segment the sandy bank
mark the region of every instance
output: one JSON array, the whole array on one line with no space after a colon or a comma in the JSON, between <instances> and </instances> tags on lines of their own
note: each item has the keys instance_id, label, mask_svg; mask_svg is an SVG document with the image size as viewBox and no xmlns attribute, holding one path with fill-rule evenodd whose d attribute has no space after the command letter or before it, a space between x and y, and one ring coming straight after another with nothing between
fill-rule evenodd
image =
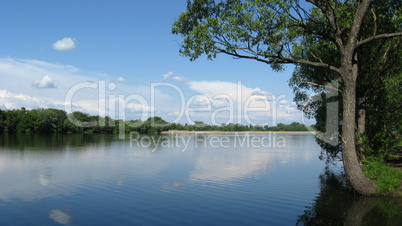
<instances>
[{"instance_id":1,"label":"sandy bank","mask_svg":"<svg viewBox=\"0 0 402 226\"><path fill-rule=\"evenodd\" d=\"M171 130L169 131L164 131L160 133L163 134L218 134L237 133L251 133L255 134L262 133L271 133L290 134L315 134L315 131L196 131L176 130Z\"/></svg>"}]
</instances>

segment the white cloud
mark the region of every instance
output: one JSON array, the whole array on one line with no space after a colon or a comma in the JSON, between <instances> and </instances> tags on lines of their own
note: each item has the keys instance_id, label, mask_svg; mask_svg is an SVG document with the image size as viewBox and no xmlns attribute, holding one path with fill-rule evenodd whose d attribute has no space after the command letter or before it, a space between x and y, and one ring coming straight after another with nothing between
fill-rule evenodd
<instances>
[{"instance_id":1,"label":"white cloud","mask_svg":"<svg viewBox=\"0 0 402 226\"><path fill-rule=\"evenodd\" d=\"M164 80L168 79L169 77L173 75L173 72L169 72L163 75L162 76Z\"/></svg>"},{"instance_id":2,"label":"white cloud","mask_svg":"<svg viewBox=\"0 0 402 226\"><path fill-rule=\"evenodd\" d=\"M69 89L78 83L86 81L97 81L93 78L100 77L98 74L85 72L77 68L70 65L55 64L38 60L28 59L0 58L0 89L6 90L15 93L23 93L33 97L42 98L50 98L60 100L64 100L65 96ZM57 89L53 89L50 96L48 89L40 88L35 87L55 87L57 82ZM95 95L88 95L88 91L84 98L92 97ZM43 75L49 75L49 79L45 76ZM91 92L96 95L97 92Z\"/></svg>"},{"instance_id":3,"label":"white cloud","mask_svg":"<svg viewBox=\"0 0 402 226\"><path fill-rule=\"evenodd\" d=\"M72 103L66 103L63 101L54 100L49 98L38 98L29 96L25 94L17 94L10 92L6 90L0 90L0 103L2 103L1 108L2 110L15 109L19 109L24 106L27 109L50 108L54 108L58 109L65 110L71 105L71 111L79 111L87 113L94 115L100 115L104 116L107 115L116 114L115 112L114 106L105 105L103 109L99 107L99 102L110 101L103 99L99 100L97 99L93 99L77 100ZM129 102L131 103L126 103L125 108L126 112L117 112L117 115L128 117L135 115L144 111L146 112L148 117L148 112L154 111L154 109L148 105L144 105L140 103L133 103ZM120 100L116 99L120 103L125 103L125 100L121 99Z\"/></svg>"},{"instance_id":4,"label":"white cloud","mask_svg":"<svg viewBox=\"0 0 402 226\"><path fill-rule=\"evenodd\" d=\"M30 59L22 59L4 58L0 58L0 77L8 77L8 79L15 78L13 77L18 77L19 79L24 78L23 81L29 78L42 76L44 74L50 74L54 75L59 74L70 74L70 75L79 71L79 69L70 65L66 65L54 64L42 61ZM5 80L1 82L6 82ZM68 79L71 80L71 78Z\"/></svg>"},{"instance_id":5,"label":"white cloud","mask_svg":"<svg viewBox=\"0 0 402 226\"><path fill-rule=\"evenodd\" d=\"M126 82L121 82L126 79L122 77L115 79L116 83L110 82L114 79L107 75L99 76L99 73L86 72L69 65L63 65L28 59L0 58L0 109L17 109L24 107L28 109L43 108L55 108L69 111L79 111L95 115L112 115L119 116L117 113L119 100L112 100L115 98L126 98L132 94L134 94L145 99L141 104L139 101L132 101L126 104L126 115L128 119L137 119L142 112L148 112L154 110L150 106L150 86L134 86ZM156 98L163 100L168 106L175 105L167 101L168 96L162 93L158 90L154 90ZM57 87L50 92L44 87Z\"/></svg>"},{"instance_id":6,"label":"white cloud","mask_svg":"<svg viewBox=\"0 0 402 226\"><path fill-rule=\"evenodd\" d=\"M52 99L40 98L32 97L25 94L18 94L10 92L6 90L0 90L0 101L2 104L2 108L9 109L18 109L22 107L24 107L28 109L45 108L53 108L64 109L64 103L60 101L50 100Z\"/></svg>"},{"instance_id":7,"label":"white cloud","mask_svg":"<svg viewBox=\"0 0 402 226\"><path fill-rule=\"evenodd\" d=\"M188 83L190 88L198 92L198 95L205 95L213 107L210 112L197 112L198 118L202 113L207 122L217 122L220 118L234 123L247 124L251 123L256 124L267 124L271 125L280 122L288 123L294 121L300 121L301 117L301 112L297 110L295 103L287 100L285 96L276 96L270 92L264 91L258 88L253 89L246 86L239 82L238 83L222 81L192 81ZM195 111L192 115L196 115Z\"/></svg>"},{"instance_id":8,"label":"white cloud","mask_svg":"<svg viewBox=\"0 0 402 226\"><path fill-rule=\"evenodd\" d=\"M124 77L118 77L117 80L119 83L123 83L127 81Z\"/></svg>"},{"instance_id":9,"label":"white cloud","mask_svg":"<svg viewBox=\"0 0 402 226\"><path fill-rule=\"evenodd\" d=\"M180 76L174 76L173 79L178 82L184 82L188 80L184 77Z\"/></svg>"},{"instance_id":10,"label":"white cloud","mask_svg":"<svg viewBox=\"0 0 402 226\"><path fill-rule=\"evenodd\" d=\"M55 50L62 51L67 51L74 50L76 47L76 40L74 38L70 38L66 37L53 43L53 47Z\"/></svg>"},{"instance_id":11,"label":"white cloud","mask_svg":"<svg viewBox=\"0 0 402 226\"><path fill-rule=\"evenodd\" d=\"M252 90L252 89L246 87L240 83L229 82L223 81L192 81L188 83L191 89L195 90L201 94L211 97L214 97L219 95L224 96L230 97L231 99L235 101L239 99L247 98L250 94Z\"/></svg>"},{"instance_id":12,"label":"white cloud","mask_svg":"<svg viewBox=\"0 0 402 226\"><path fill-rule=\"evenodd\" d=\"M251 95L258 96L271 96L272 94L272 93L264 91L259 88L256 88L251 91Z\"/></svg>"},{"instance_id":13,"label":"white cloud","mask_svg":"<svg viewBox=\"0 0 402 226\"><path fill-rule=\"evenodd\" d=\"M54 81L49 75L45 75L47 76L44 76L40 79L39 80L35 80L32 82L32 86L36 88L56 88L58 84L58 82Z\"/></svg>"},{"instance_id":14,"label":"white cloud","mask_svg":"<svg viewBox=\"0 0 402 226\"><path fill-rule=\"evenodd\" d=\"M183 82L187 81L187 78L186 78L182 76L173 76L174 74L173 72L169 72L167 73L162 75L163 79L163 80L167 80L168 78L172 77L173 80L179 82Z\"/></svg>"},{"instance_id":15,"label":"white cloud","mask_svg":"<svg viewBox=\"0 0 402 226\"><path fill-rule=\"evenodd\" d=\"M130 110L136 112L140 112L144 111L147 112L154 111L155 109L149 106L135 103L128 103L126 106L127 110Z\"/></svg>"}]
</instances>

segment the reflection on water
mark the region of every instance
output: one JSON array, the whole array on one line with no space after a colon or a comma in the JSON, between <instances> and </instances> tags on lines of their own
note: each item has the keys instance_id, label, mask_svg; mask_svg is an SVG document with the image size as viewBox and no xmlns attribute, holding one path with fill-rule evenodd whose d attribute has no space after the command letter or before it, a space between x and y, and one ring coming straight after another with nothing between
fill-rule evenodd
<instances>
[{"instance_id":1,"label":"reflection on water","mask_svg":"<svg viewBox=\"0 0 402 226\"><path fill-rule=\"evenodd\" d=\"M318 158L320 151L313 136L300 134L275 135L269 134L239 134L229 134L181 135L141 136L135 138L143 143L139 146L133 139L119 140L117 136L107 135L58 135L42 136L36 135L0 136L0 212L4 217L0 217L0 225L44 225L57 223L67 225L101 224L105 225L118 224L128 225L138 224L157 225L164 224L227 225L260 224L278 225L311 224L337 225L342 224L368 224L381 221L392 223L401 223L401 201L394 199L368 199L359 197L349 190L343 178L337 174L326 172L323 175L324 165Z\"/></svg>"},{"instance_id":2,"label":"reflection on water","mask_svg":"<svg viewBox=\"0 0 402 226\"><path fill-rule=\"evenodd\" d=\"M326 170L324 174L320 175L320 193L314 201L312 205L307 207L303 215L299 216L297 223L299 225L383 225L402 225L402 198L378 197L363 197L355 193L347 183L345 175L339 170L336 171Z\"/></svg>"},{"instance_id":3,"label":"reflection on water","mask_svg":"<svg viewBox=\"0 0 402 226\"><path fill-rule=\"evenodd\" d=\"M66 209L62 210L52 210L49 215L49 219L50 218L56 222L60 224L67 225L69 225L71 221L70 211L69 209Z\"/></svg>"}]
</instances>

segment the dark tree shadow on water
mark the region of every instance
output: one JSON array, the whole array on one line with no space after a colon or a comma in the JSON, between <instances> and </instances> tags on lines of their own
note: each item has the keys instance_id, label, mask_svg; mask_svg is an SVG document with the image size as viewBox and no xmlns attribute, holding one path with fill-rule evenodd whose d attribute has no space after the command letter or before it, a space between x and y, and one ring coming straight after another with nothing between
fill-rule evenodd
<instances>
[{"instance_id":1,"label":"dark tree shadow on water","mask_svg":"<svg viewBox=\"0 0 402 226\"><path fill-rule=\"evenodd\" d=\"M111 141L116 141L118 136L107 134L4 134L0 136L0 149L5 148L11 150L17 150L21 151L28 150L49 150L53 151L66 149L66 147L71 147L75 148L80 147L94 146L102 144L103 146L107 146L111 144Z\"/></svg>"},{"instance_id":2,"label":"dark tree shadow on water","mask_svg":"<svg viewBox=\"0 0 402 226\"><path fill-rule=\"evenodd\" d=\"M296 225L353 225L402 225L402 199L385 197L364 197L354 193L348 184L344 174L341 172L334 172L327 169L326 172L319 177L321 190L311 206L307 206L304 214L299 216Z\"/></svg>"}]
</instances>

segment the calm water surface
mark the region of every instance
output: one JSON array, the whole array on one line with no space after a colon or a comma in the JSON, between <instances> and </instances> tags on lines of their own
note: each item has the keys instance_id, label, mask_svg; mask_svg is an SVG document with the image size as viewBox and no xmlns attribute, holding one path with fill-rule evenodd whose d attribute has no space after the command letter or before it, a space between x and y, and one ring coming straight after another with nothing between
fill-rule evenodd
<instances>
[{"instance_id":1,"label":"calm water surface","mask_svg":"<svg viewBox=\"0 0 402 226\"><path fill-rule=\"evenodd\" d=\"M320 149L315 142L314 136L306 134L234 134L228 134L139 136L135 134L123 140L111 135L56 135L42 136L36 135L0 136L0 225L272 225L398 225L402 225L402 200L381 198L362 198L349 191L337 167L333 167L335 173L326 170L323 162L319 160Z\"/></svg>"}]
</instances>

